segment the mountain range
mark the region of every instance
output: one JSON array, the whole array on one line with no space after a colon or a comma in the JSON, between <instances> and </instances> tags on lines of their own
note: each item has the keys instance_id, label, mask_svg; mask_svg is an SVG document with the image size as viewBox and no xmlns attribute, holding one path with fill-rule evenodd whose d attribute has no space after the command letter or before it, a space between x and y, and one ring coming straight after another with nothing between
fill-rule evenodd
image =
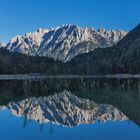
<instances>
[{"instance_id":1,"label":"mountain range","mask_svg":"<svg viewBox=\"0 0 140 140\"><path fill-rule=\"evenodd\" d=\"M64 62L70 61L71 59L80 54L85 53L92 51L97 48L104 48L113 46L115 44L123 38L127 33L127 32L120 30L112 30L108 31L104 29L99 28L101 29L96 30L92 28L80 28L79 26L68 24L70 25L65 25L58 27L50 29L41 29L41 28L34 32L25 34L26 35L21 36L17 36L13 38L7 43L6 48L11 52L17 52L32 56L42 56L49 57L60 60Z\"/></svg>"},{"instance_id":2,"label":"mountain range","mask_svg":"<svg viewBox=\"0 0 140 140\"><path fill-rule=\"evenodd\" d=\"M96 30L88 28L81 28L77 26L73 25L69 25L63 26L48 30L44 29L40 29L33 33L27 33L26 35L13 38L8 44L0 49L0 74L34 73L47 73L48 75L61 74L67 74L90 75L101 75L122 73L136 74L140 74L140 24L127 33L123 31L107 31L103 29Z\"/></svg>"}]
</instances>

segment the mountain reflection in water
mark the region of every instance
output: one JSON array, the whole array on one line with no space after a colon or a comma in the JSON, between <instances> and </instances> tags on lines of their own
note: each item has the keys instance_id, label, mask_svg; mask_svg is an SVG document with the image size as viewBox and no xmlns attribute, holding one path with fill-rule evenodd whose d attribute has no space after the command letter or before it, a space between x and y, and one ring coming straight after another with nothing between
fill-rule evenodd
<instances>
[{"instance_id":1,"label":"mountain reflection in water","mask_svg":"<svg viewBox=\"0 0 140 140\"><path fill-rule=\"evenodd\" d=\"M65 126L70 127L71 127L82 124L90 124L94 123L98 121L101 122L105 122L110 120L115 121L122 121L127 119L127 117L116 108L110 105L102 104L98 104L93 101L88 100L77 97L73 95L70 92L66 91L61 92L63 93L53 95L53 96L44 97L40 97L36 98L37 97L31 97L21 101L17 102L11 102L8 104L8 108L11 112L13 114L17 116L23 116L27 119L30 120L35 120L39 122L40 123L46 123L51 122Z\"/></svg>"},{"instance_id":2,"label":"mountain reflection in water","mask_svg":"<svg viewBox=\"0 0 140 140\"><path fill-rule=\"evenodd\" d=\"M140 103L140 83L138 79L92 79L84 78L86 79L60 79L62 80L56 79L52 79L45 81L29 81L31 80L23 81L0 81L0 89L1 87L0 95L1 99L0 104L2 109L6 107L10 110L11 113L17 116L22 116L26 118L24 119L31 120L35 120L41 123L45 123L51 122L65 126L69 127L73 127L82 124L92 124L96 122L105 122L109 120L116 121L122 121L128 119L132 121L138 125L140 125L140 111L139 107Z\"/></svg>"}]
</instances>

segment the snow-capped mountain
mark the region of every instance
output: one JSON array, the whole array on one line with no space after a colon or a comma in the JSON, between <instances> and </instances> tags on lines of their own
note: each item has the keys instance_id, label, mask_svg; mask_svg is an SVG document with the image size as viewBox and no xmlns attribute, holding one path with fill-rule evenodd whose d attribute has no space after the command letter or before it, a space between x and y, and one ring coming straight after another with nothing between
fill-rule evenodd
<instances>
[{"instance_id":1,"label":"snow-capped mountain","mask_svg":"<svg viewBox=\"0 0 140 140\"><path fill-rule=\"evenodd\" d=\"M52 58L61 60L65 62L68 61L74 57L79 54L84 53L91 51L92 51L96 48L100 47L102 48L109 47L116 43L120 40L127 34L125 31L117 30L106 31L105 29L100 29L96 30L91 28L81 28L75 25L64 25L62 26L47 30L48 29L39 29L35 32L31 33L28 33L23 36L19 36L12 38L6 47L12 52L17 52L29 55L33 55L52 57Z\"/></svg>"},{"instance_id":2,"label":"snow-capped mountain","mask_svg":"<svg viewBox=\"0 0 140 140\"><path fill-rule=\"evenodd\" d=\"M88 100L77 97L76 96L71 94L71 92L67 91L62 91L64 92L47 97L31 97L21 101L15 102L10 102L8 106L8 108L12 114L18 116L18 117L22 116L24 117L28 120L35 120L40 123L44 123L45 124L50 122L68 127L73 127L82 124L89 124L96 123L97 121L101 122L105 122L109 120L114 121L122 121L128 119L122 112L110 105L104 104L98 104L93 101Z\"/></svg>"},{"instance_id":3,"label":"snow-capped mountain","mask_svg":"<svg viewBox=\"0 0 140 140\"><path fill-rule=\"evenodd\" d=\"M6 43L0 42L0 49L2 47L6 47Z\"/></svg>"}]
</instances>

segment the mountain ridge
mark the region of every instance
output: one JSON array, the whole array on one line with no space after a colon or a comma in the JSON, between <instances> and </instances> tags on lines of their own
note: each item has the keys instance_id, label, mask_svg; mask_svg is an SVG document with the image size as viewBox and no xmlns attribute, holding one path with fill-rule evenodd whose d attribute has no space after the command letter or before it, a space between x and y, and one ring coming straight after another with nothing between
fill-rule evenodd
<instances>
[{"instance_id":1,"label":"mountain ridge","mask_svg":"<svg viewBox=\"0 0 140 140\"><path fill-rule=\"evenodd\" d=\"M39 28L36 32L28 33L22 36L19 36L12 38L6 46L7 49L11 52L17 52L33 56L45 56L60 60L64 62L70 61L71 59L80 54L85 53L92 51L97 48L103 48L110 47L115 44L123 38L127 33L127 32L120 30L112 30L108 31L104 29L98 28L100 29L96 30L92 28L82 28L76 25L69 24L65 25L50 29L43 29ZM84 42L86 44L92 44L90 45L84 45L83 47Z\"/></svg>"}]
</instances>

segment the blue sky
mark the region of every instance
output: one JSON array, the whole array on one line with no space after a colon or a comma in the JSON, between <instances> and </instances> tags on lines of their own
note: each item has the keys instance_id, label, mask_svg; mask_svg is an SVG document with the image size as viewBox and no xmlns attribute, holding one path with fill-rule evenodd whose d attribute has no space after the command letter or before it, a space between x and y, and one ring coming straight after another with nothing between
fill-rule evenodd
<instances>
[{"instance_id":1,"label":"blue sky","mask_svg":"<svg viewBox=\"0 0 140 140\"><path fill-rule=\"evenodd\" d=\"M115 29L130 30L140 22L140 0L0 0L0 41L6 42L11 38L19 34L25 34L26 32L30 32L34 31L39 28L49 28L65 24L76 24L82 27L91 27L98 28Z\"/></svg>"}]
</instances>

